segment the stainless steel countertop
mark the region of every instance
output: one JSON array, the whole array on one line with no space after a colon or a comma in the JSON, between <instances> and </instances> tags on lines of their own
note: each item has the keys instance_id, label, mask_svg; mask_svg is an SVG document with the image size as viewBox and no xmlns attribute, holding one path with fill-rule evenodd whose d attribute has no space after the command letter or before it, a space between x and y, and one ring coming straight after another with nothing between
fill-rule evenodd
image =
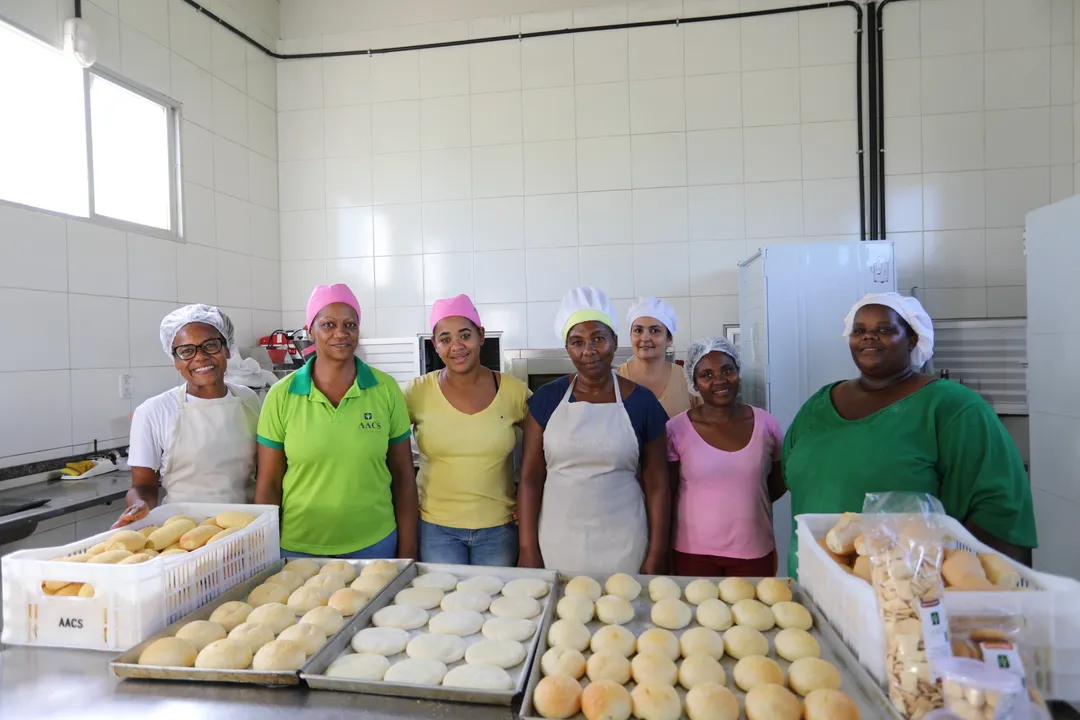
<instances>
[{"instance_id":1,"label":"stainless steel countertop","mask_svg":"<svg viewBox=\"0 0 1080 720\"><path fill-rule=\"evenodd\" d=\"M65 481L49 481L7 489L0 483L0 502L10 502L18 500L49 499L48 505L0 517L0 531L10 526L38 522L86 508L123 498L131 484L131 471L118 470L83 480Z\"/></svg>"}]
</instances>

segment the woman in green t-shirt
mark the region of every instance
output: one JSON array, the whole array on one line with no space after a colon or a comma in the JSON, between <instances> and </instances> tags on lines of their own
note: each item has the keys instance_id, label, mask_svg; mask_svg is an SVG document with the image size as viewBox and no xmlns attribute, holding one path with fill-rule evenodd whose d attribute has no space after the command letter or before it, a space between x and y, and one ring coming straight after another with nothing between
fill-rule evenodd
<instances>
[{"instance_id":1,"label":"woman in green t-shirt","mask_svg":"<svg viewBox=\"0 0 1080 720\"><path fill-rule=\"evenodd\" d=\"M1018 451L996 414L978 394L958 383L938 379L918 372L933 353L933 328L931 320L917 299L892 293L866 295L845 318L845 334L860 377L824 386L802 406L786 435L782 456L783 472L791 494L792 514L860 512L866 492L905 491L930 493L941 500L947 513L961 522L981 541L1028 565L1037 542L1030 483ZM788 561L788 575L796 576L798 563L793 532Z\"/></svg>"}]
</instances>

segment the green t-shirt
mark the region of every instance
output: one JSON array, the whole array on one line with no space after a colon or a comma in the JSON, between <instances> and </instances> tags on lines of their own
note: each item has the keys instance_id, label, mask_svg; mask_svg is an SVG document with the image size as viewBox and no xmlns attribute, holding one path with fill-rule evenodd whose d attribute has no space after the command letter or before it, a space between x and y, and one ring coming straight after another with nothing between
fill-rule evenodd
<instances>
[{"instance_id":1,"label":"green t-shirt","mask_svg":"<svg viewBox=\"0 0 1080 720\"><path fill-rule=\"evenodd\" d=\"M390 487L392 479L385 460L389 446L409 439L411 432L406 404L398 383L390 376L356 359L357 378L336 409L312 381L313 360L273 385L264 400L256 438L264 446L285 451L287 467L283 481L281 547L289 551L321 555L345 554L363 549L387 537L397 527Z\"/></svg>"},{"instance_id":2,"label":"green t-shirt","mask_svg":"<svg viewBox=\"0 0 1080 720\"><path fill-rule=\"evenodd\" d=\"M1017 448L993 410L979 395L962 385L940 379L868 417L854 421L843 420L831 401L832 384L823 387L802 406L786 435L782 455L783 470L791 496L793 517L802 514L861 512L866 493L905 491L929 493L940 499L948 515L962 522L971 522L997 538L1024 547L1036 547L1037 541L1030 483ZM796 577L798 564L794 523L788 562L789 576Z\"/></svg>"}]
</instances>

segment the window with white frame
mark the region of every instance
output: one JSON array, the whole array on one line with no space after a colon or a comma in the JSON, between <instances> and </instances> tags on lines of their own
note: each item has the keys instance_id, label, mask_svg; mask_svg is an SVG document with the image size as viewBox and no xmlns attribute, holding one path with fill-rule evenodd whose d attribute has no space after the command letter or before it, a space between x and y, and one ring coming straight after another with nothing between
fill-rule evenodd
<instances>
[{"instance_id":1,"label":"window with white frame","mask_svg":"<svg viewBox=\"0 0 1080 720\"><path fill-rule=\"evenodd\" d=\"M5 111L0 113L0 200L138 229L179 236L178 149L178 112L168 99L135 86L100 69L86 69L59 50L0 21L0 66L7 69L0 74L0 97L4 98Z\"/></svg>"}]
</instances>

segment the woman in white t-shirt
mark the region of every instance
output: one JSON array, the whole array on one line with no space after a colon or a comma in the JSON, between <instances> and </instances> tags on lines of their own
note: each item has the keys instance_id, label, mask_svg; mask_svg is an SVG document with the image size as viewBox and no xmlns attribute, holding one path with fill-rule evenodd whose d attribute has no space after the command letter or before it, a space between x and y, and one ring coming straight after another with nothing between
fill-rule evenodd
<instances>
[{"instance_id":1,"label":"woman in white t-shirt","mask_svg":"<svg viewBox=\"0 0 1080 720\"><path fill-rule=\"evenodd\" d=\"M216 307L198 304L185 306L164 317L159 330L163 348L186 383L145 401L134 411L130 435L129 461L133 484L126 497L127 508L114 527L124 526L146 515L158 502L159 485L167 490L164 502L250 503L256 458L256 431L261 402L255 391L242 386L227 384L224 379L234 333L230 319Z\"/></svg>"}]
</instances>

